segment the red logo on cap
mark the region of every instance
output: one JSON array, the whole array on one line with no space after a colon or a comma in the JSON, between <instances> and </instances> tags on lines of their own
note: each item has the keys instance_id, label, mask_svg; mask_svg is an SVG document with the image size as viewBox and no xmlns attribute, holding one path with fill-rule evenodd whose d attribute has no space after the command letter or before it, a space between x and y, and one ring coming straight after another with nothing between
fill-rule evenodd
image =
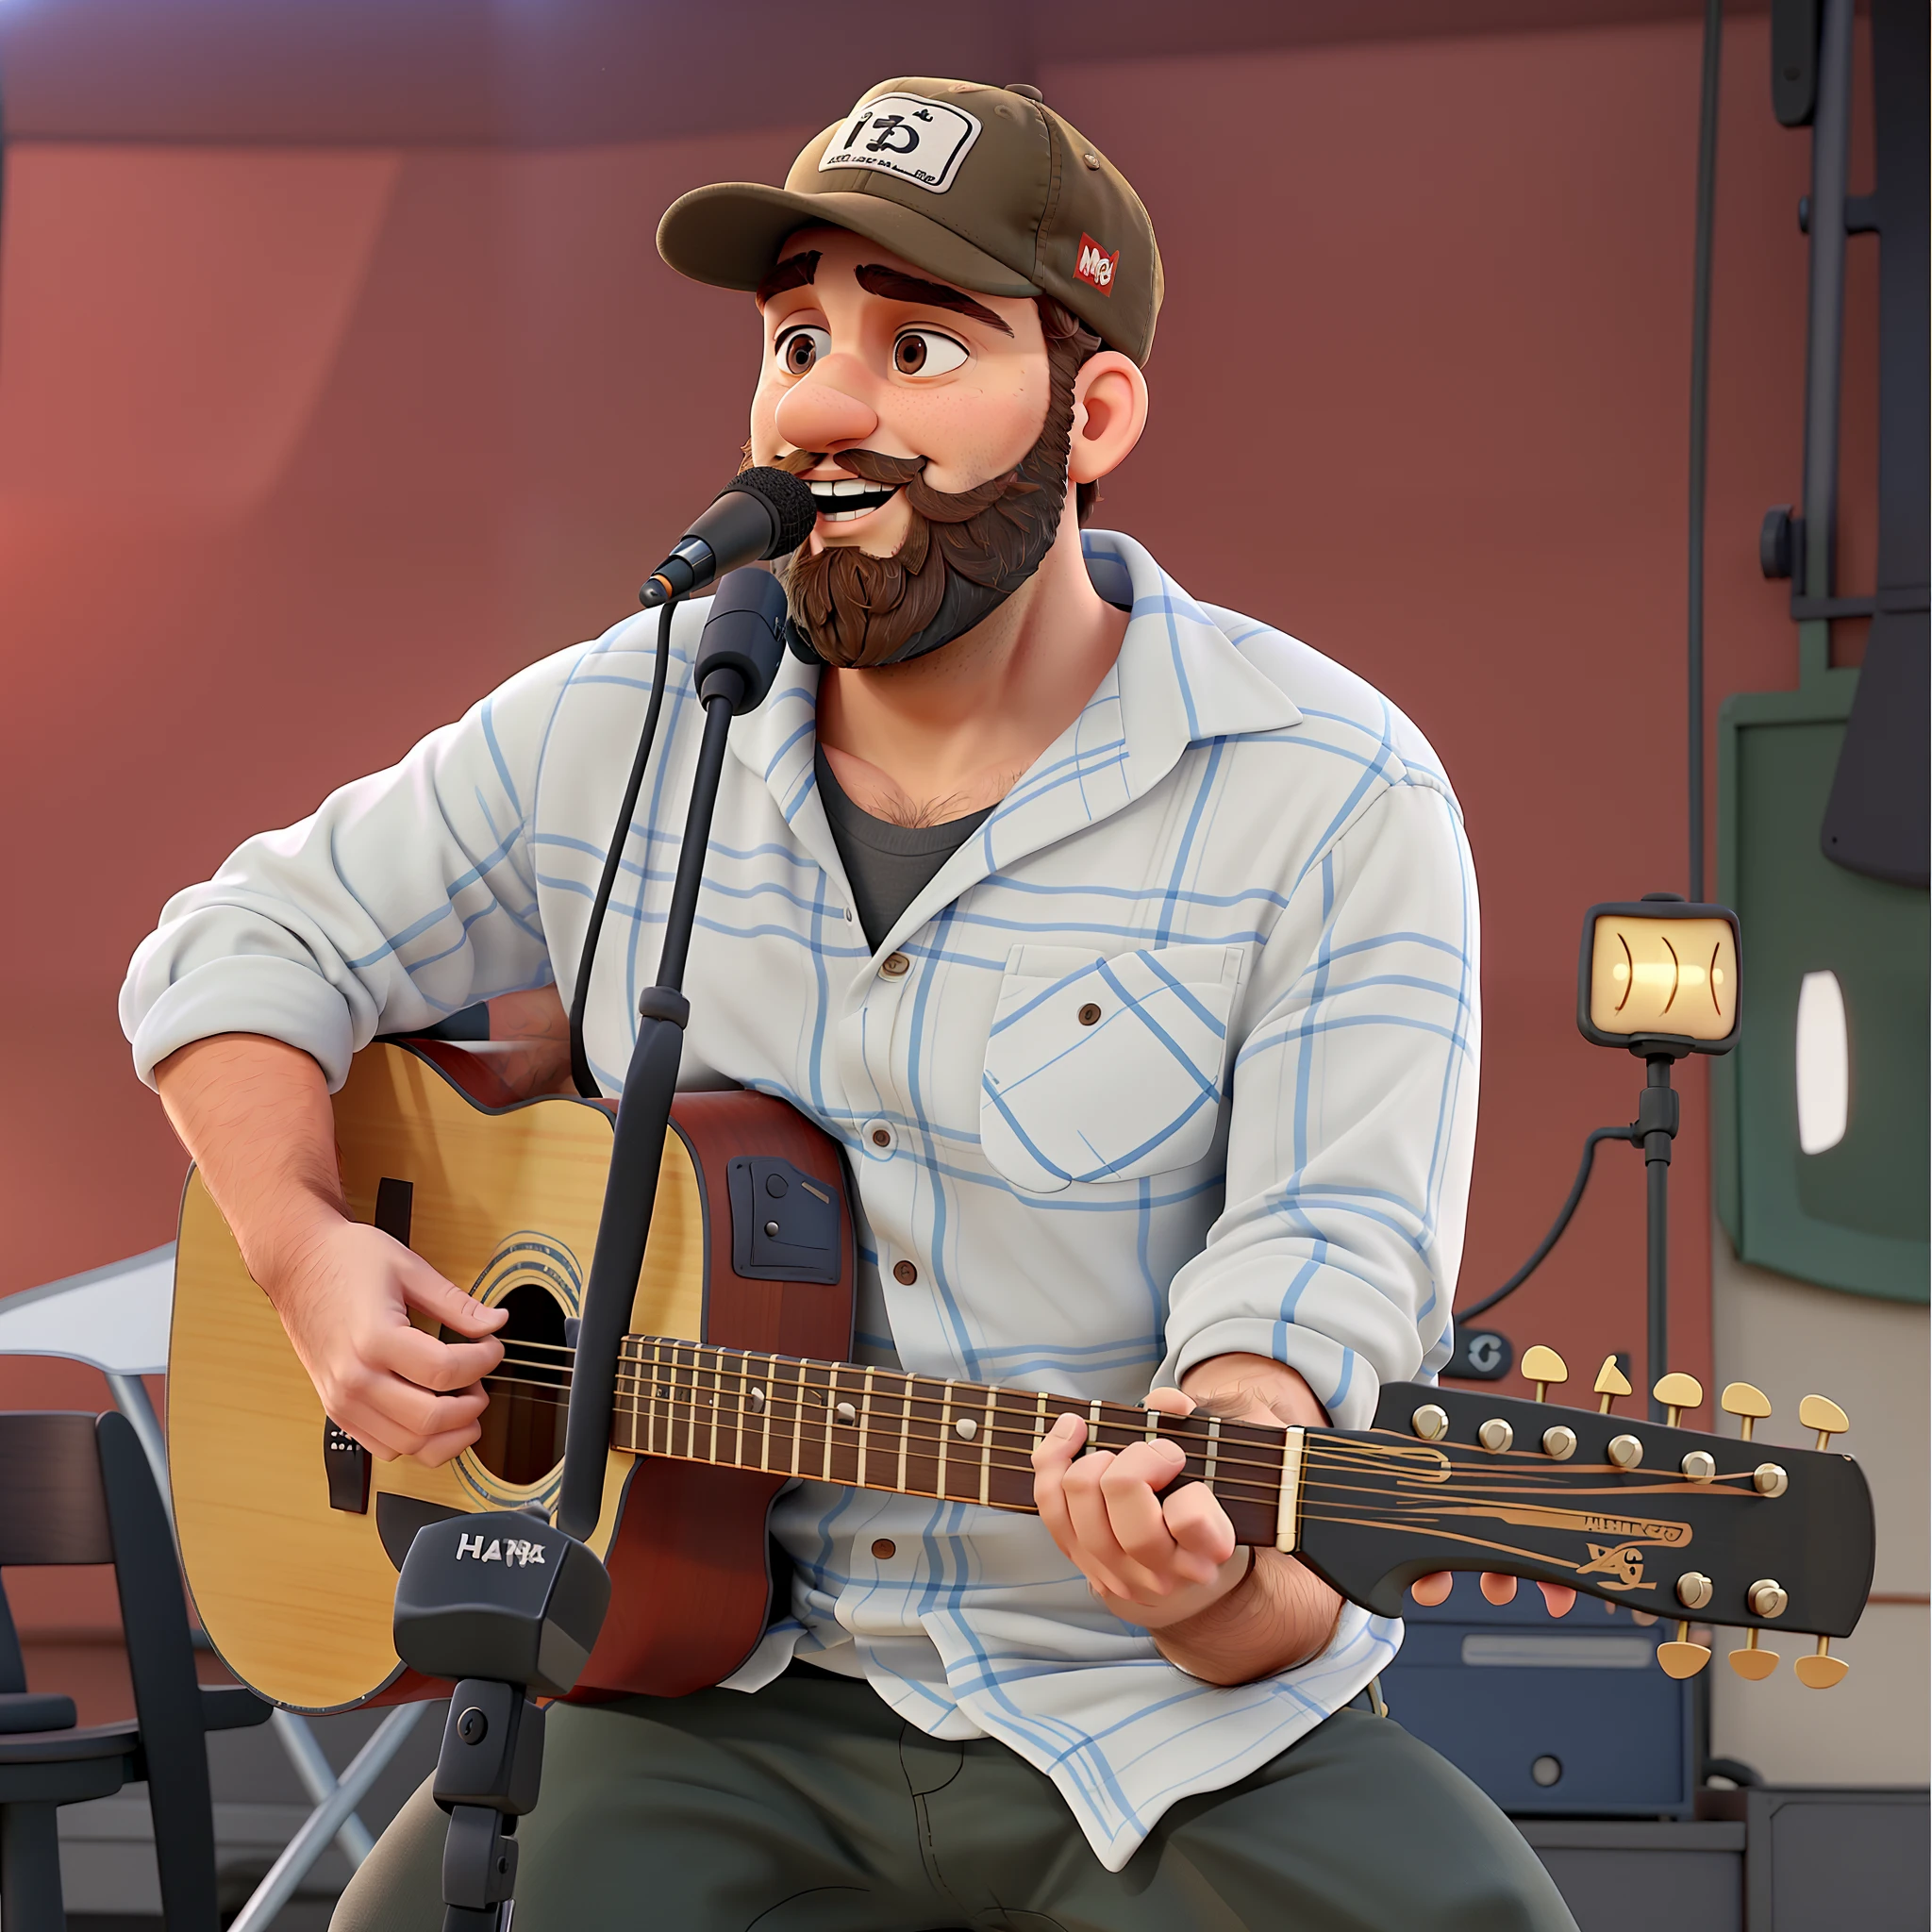
<instances>
[{"instance_id":1,"label":"red logo on cap","mask_svg":"<svg viewBox=\"0 0 1932 1932\"><path fill-rule=\"evenodd\" d=\"M1110 295L1119 259L1119 249L1109 254L1089 235L1083 232L1080 241L1075 275L1080 279L1098 289L1103 294Z\"/></svg>"}]
</instances>

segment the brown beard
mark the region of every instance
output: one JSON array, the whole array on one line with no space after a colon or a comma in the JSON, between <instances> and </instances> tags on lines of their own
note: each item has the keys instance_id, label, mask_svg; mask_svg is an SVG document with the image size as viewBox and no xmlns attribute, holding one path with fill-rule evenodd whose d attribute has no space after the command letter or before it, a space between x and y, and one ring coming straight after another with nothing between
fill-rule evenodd
<instances>
[{"instance_id":1,"label":"brown beard","mask_svg":"<svg viewBox=\"0 0 1932 1932\"><path fill-rule=\"evenodd\" d=\"M881 558L851 546L828 546L816 555L801 547L783 569L793 625L819 658L839 668L874 667L926 654L972 629L1035 573L1055 540L1065 505L1075 373L1088 351L1077 338L1048 339L1049 389L1044 425L1030 451L1013 470L962 492L942 492L924 481L925 458L898 458L861 449L840 450L835 458L840 467L861 480L901 489L911 517L908 534L894 554ZM815 468L824 455L797 451L775 464L795 474Z\"/></svg>"}]
</instances>

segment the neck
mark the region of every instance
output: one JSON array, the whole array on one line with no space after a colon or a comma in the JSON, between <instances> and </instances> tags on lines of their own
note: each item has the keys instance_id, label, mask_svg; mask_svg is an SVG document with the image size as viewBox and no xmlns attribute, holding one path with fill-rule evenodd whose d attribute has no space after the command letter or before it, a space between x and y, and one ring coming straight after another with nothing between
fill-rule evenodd
<instances>
[{"instance_id":1,"label":"neck","mask_svg":"<svg viewBox=\"0 0 1932 1932\"><path fill-rule=\"evenodd\" d=\"M959 816L995 804L1076 717L1118 655L1128 619L1099 597L1086 573L1071 495L1054 543L1034 575L980 625L944 647L904 664L858 670L827 669L821 677L817 733L842 788L861 808L888 818Z\"/></svg>"}]
</instances>

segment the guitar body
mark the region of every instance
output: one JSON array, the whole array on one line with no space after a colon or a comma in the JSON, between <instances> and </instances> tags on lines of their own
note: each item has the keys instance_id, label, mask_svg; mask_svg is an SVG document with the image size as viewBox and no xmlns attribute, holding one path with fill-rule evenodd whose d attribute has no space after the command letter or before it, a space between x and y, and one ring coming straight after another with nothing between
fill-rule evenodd
<instances>
[{"instance_id":1,"label":"guitar body","mask_svg":"<svg viewBox=\"0 0 1932 1932\"><path fill-rule=\"evenodd\" d=\"M261 1693L294 1709L325 1711L430 1693L398 1660L390 1633L397 1569L417 1528L452 1514L554 1504L561 1458L562 1371L589 1272L609 1165L613 1124L605 1106L559 1096L514 1103L483 1061L447 1046L377 1043L358 1056L334 1107L344 1191L353 1217L385 1226L445 1276L490 1305L509 1302L510 1357L536 1365L534 1383L492 1382L484 1439L442 1468L374 1460L328 1427L320 1401L197 1173L190 1175L181 1209L169 1375L169 1453L181 1552L197 1609L223 1662ZM841 1158L837 1146L781 1101L746 1092L680 1095L664 1150L651 1239L633 1300L629 1330L786 1355L844 1357L851 1336L855 1254ZM593 1545L613 1574L612 1609L575 1696L683 1693L727 1676L762 1634L771 1593L766 1513L786 1476L611 1451ZM780 1278L803 1250L753 1250L747 1217L791 1213L750 1186L788 1175L810 1219L783 1227L816 1241L804 1279Z\"/></svg>"}]
</instances>

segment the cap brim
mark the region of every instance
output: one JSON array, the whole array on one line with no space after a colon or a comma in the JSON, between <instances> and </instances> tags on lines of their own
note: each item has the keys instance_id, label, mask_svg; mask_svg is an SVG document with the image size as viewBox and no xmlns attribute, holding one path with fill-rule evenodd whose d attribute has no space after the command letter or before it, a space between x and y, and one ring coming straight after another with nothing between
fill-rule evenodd
<instances>
[{"instance_id":1,"label":"cap brim","mask_svg":"<svg viewBox=\"0 0 1932 1932\"><path fill-rule=\"evenodd\" d=\"M1041 290L1003 263L929 218L880 195L844 192L805 194L759 184L724 182L686 192L665 212L657 234L658 250L669 265L691 279L728 289L755 291L775 262L784 240L804 225L830 225L844 228L878 244L931 275L974 292L1018 298L1037 296Z\"/></svg>"}]
</instances>

